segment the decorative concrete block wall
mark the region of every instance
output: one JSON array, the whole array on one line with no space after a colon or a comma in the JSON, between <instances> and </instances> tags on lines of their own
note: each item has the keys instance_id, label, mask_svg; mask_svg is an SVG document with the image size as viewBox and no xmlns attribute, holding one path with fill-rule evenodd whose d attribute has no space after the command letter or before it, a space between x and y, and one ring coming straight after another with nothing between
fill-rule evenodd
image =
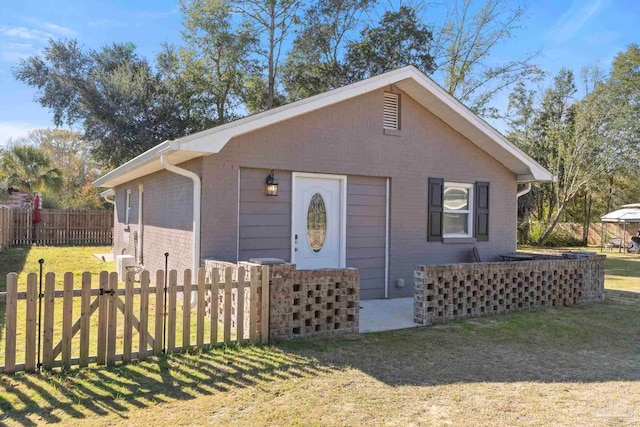
<instances>
[{"instance_id":1,"label":"decorative concrete block wall","mask_svg":"<svg viewBox=\"0 0 640 427\"><path fill-rule=\"evenodd\" d=\"M360 277L358 269L327 269L298 271L294 264L278 264L269 266L269 339L288 339L303 336L325 335L358 332L359 328L359 299ZM232 267L232 281L237 281L238 267L244 267L247 286L251 278L251 267L258 267L258 283L262 282L262 266L246 262L237 264L210 259L206 259L204 264L209 280L212 269L218 269L221 281L225 280L225 268ZM260 331L262 289L259 285L256 304L258 327ZM232 331L235 331L236 289L232 293ZM245 290L245 318L249 317L249 291L248 286ZM219 291L219 319L223 314L224 290ZM211 307L210 301L211 295L206 294L207 310Z\"/></svg>"},{"instance_id":2,"label":"decorative concrete block wall","mask_svg":"<svg viewBox=\"0 0 640 427\"><path fill-rule=\"evenodd\" d=\"M552 306L566 306L591 301L599 301L604 299L604 254L565 260L558 256L551 259L517 262L505 262L443 265L435 266L418 266L415 272L414 321L420 324L431 324L440 323L459 318L477 316Z\"/></svg>"},{"instance_id":3,"label":"decorative concrete block wall","mask_svg":"<svg viewBox=\"0 0 640 427\"><path fill-rule=\"evenodd\" d=\"M358 269L329 269L297 271L294 264L270 266L270 339L288 339L296 337L358 332L359 326L359 291L360 277Z\"/></svg>"}]
</instances>

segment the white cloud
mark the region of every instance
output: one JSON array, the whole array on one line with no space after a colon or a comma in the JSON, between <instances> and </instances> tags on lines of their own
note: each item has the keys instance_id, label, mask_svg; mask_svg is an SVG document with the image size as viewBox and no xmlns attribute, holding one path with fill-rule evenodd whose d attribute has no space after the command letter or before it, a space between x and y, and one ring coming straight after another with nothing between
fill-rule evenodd
<instances>
[{"instance_id":1,"label":"white cloud","mask_svg":"<svg viewBox=\"0 0 640 427\"><path fill-rule=\"evenodd\" d=\"M599 11L605 0L595 0L585 1L575 0L572 5L556 22L547 34L547 38L554 42L559 43L565 42L573 38L587 22Z\"/></svg>"},{"instance_id":2,"label":"white cloud","mask_svg":"<svg viewBox=\"0 0 640 427\"><path fill-rule=\"evenodd\" d=\"M29 132L33 130L47 127L48 126L36 123L17 121L15 122L0 122L0 146L5 146L9 139L13 139L27 136Z\"/></svg>"},{"instance_id":3,"label":"white cloud","mask_svg":"<svg viewBox=\"0 0 640 427\"><path fill-rule=\"evenodd\" d=\"M0 44L0 60L7 62L17 62L19 59L36 54L38 50L32 43L28 42L5 42Z\"/></svg>"},{"instance_id":4,"label":"white cloud","mask_svg":"<svg viewBox=\"0 0 640 427\"><path fill-rule=\"evenodd\" d=\"M77 35L77 32L67 27L62 26L54 23L33 18L31 18L27 21L38 27L41 29L59 36L68 37L73 37Z\"/></svg>"},{"instance_id":5,"label":"white cloud","mask_svg":"<svg viewBox=\"0 0 640 427\"><path fill-rule=\"evenodd\" d=\"M46 41L54 36L51 33L44 31L36 29L24 27L0 27L0 33L6 37L14 39L28 40L41 41Z\"/></svg>"},{"instance_id":6,"label":"white cloud","mask_svg":"<svg viewBox=\"0 0 640 427\"><path fill-rule=\"evenodd\" d=\"M5 62L15 62L22 58L36 54L44 45L50 39L54 39L58 37L72 37L78 33L69 28L58 25L50 22L29 18L22 21L28 22L31 26L0 26L0 61Z\"/></svg>"},{"instance_id":7,"label":"white cloud","mask_svg":"<svg viewBox=\"0 0 640 427\"><path fill-rule=\"evenodd\" d=\"M92 27L138 27L143 26L152 21L161 20L175 15L179 12L177 8L169 10L144 10L128 14L126 18L120 19L116 19L104 18L88 21L87 24Z\"/></svg>"}]
</instances>

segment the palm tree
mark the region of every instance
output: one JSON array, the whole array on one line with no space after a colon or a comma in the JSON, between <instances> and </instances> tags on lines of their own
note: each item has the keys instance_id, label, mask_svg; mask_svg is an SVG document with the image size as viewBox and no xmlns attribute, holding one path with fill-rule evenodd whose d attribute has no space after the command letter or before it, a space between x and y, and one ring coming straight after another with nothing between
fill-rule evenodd
<instances>
[{"instance_id":1,"label":"palm tree","mask_svg":"<svg viewBox=\"0 0 640 427\"><path fill-rule=\"evenodd\" d=\"M37 192L43 192L47 190L53 191L57 191L61 189L63 184L62 171L58 168L52 166L52 161L46 152L36 147L23 145L16 145L2 152L0 156L0 177L7 188L12 187L29 194Z\"/></svg>"}]
</instances>

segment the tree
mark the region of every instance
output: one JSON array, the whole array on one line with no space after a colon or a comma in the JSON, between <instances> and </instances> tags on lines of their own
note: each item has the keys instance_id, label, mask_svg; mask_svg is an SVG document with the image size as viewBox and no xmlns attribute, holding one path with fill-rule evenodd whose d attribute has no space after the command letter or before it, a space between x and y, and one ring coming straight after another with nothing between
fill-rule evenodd
<instances>
[{"instance_id":1,"label":"tree","mask_svg":"<svg viewBox=\"0 0 640 427\"><path fill-rule=\"evenodd\" d=\"M297 0L236 0L236 11L247 19L255 33L261 37L261 48L257 50L258 54L266 59L266 82L262 80L264 86L262 89L258 84L259 80L254 77L253 84L254 90L246 96L253 97L250 102L255 106L259 106L263 109L269 109L277 106L278 98L277 92L278 84L278 70L284 45L297 21L297 15L301 2Z\"/></svg>"},{"instance_id":2,"label":"tree","mask_svg":"<svg viewBox=\"0 0 640 427\"><path fill-rule=\"evenodd\" d=\"M343 63L343 52L361 22L361 15L367 11L373 4L375 0L316 0L306 11L301 25L282 71L284 84L289 100L294 101L346 85L348 81L346 73L348 66Z\"/></svg>"},{"instance_id":3,"label":"tree","mask_svg":"<svg viewBox=\"0 0 640 427\"><path fill-rule=\"evenodd\" d=\"M565 211L578 196L591 187L606 175L607 165L614 154L606 146L601 138L594 138L592 133L586 131L591 115L589 110L581 103L575 100L576 88L572 71L563 69L555 76L553 86L545 91L543 99L538 106L532 104L533 94L522 90L522 86L518 86L511 99L511 104L519 113L519 119L515 120L514 130L509 137L555 175L558 182L545 184L536 192L538 217L544 224L544 229L535 243L540 244L548 238Z\"/></svg>"},{"instance_id":4,"label":"tree","mask_svg":"<svg viewBox=\"0 0 640 427\"><path fill-rule=\"evenodd\" d=\"M488 0L474 13L474 0L456 0L448 3L448 8L443 24L433 26L434 37L430 51L434 58L436 69L434 75L447 91L476 113L486 117L499 115L497 110L489 106L496 94L518 82L539 79L544 74L533 62L538 52L529 53L518 59L496 63L492 53L499 44L513 37L520 24L525 12L522 7L511 8L510 0Z\"/></svg>"},{"instance_id":5,"label":"tree","mask_svg":"<svg viewBox=\"0 0 640 427\"><path fill-rule=\"evenodd\" d=\"M246 23L235 23L233 5L229 0L181 0L181 7L184 18L183 40L187 43L179 52L182 65L181 76L184 84L189 90L192 113L207 120L212 117L211 126L222 124L238 118L237 108L242 104L245 94L245 77L254 70L255 64L250 58L250 52L256 49L258 40Z\"/></svg>"},{"instance_id":6,"label":"tree","mask_svg":"<svg viewBox=\"0 0 640 427\"><path fill-rule=\"evenodd\" d=\"M357 81L389 71L407 65L413 65L428 75L433 70L434 64L432 55L430 54L429 45L432 39L432 33L426 25L422 24L416 13L416 9L406 6L402 6L396 11L386 11L377 27L368 26L361 31L361 40L349 43L345 59L348 69L349 81Z\"/></svg>"},{"instance_id":7,"label":"tree","mask_svg":"<svg viewBox=\"0 0 640 427\"><path fill-rule=\"evenodd\" d=\"M29 133L27 137L18 139L14 144L19 145L27 145L44 151L51 159L52 163L64 171L63 183L59 191L43 190L44 202L53 207L67 209L95 209L105 207L97 190L89 184L101 174L101 170L96 162L92 160L89 154L89 145L80 133L61 129L38 129ZM79 197L82 192L83 196Z\"/></svg>"},{"instance_id":8,"label":"tree","mask_svg":"<svg viewBox=\"0 0 640 427\"><path fill-rule=\"evenodd\" d=\"M59 191L63 186L62 172L59 168L53 167L51 159L44 150L35 147L23 145L16 145L4 151L0 157L0 177L7 188L12 187L29 194L46 191Z\"/></svg>"},{"instance_id":9,"label":"tree","mask_svg":"<svg viewBox=\"0 0 640 427\"><path fill-rule=\"evenodd\" d=\"M37 101L53 112L55 126L78 124L82 126L85 139L91 143L91 154L106 166L115 167L165 140L183 136L187 131L200 130L189 121L188 105L181 104L172 82L167 80L163 71L155 71L147 61L136 54L132 44L113 44L98 51L92 50L83 51L76 41L51 41L42 54L23 59L14 72L15 77L38 90Z\"/></svg>"}]
</instances>

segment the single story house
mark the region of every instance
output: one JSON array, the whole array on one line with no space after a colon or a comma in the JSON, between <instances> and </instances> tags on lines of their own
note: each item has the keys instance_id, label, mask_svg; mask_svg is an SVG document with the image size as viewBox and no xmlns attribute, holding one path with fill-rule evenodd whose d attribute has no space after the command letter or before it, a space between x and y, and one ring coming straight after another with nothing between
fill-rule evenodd
<instances>
[{"instance_id":1,"label":"single story house","mask_svg":"<svg viewBox=\"0 0 640 427\"><path fill-rule=\"evenodd\" d=\"M270 257L297 264L298 269L355 267L361 270L361 299L412 297L415 265L472 262L474 246L484 261L498 259L500 254L516 250L516 233L518 185L554 180L551 174L416 68L409 66L179 139L164 142L99 178L93 185L110 189L104 194L115 198L114 253L135 255L137 263L153 271L164 267L164 252L169 252L169 267L180 269L198 267L207 258L233 262Z\"/></svg>"}]
</instances>

